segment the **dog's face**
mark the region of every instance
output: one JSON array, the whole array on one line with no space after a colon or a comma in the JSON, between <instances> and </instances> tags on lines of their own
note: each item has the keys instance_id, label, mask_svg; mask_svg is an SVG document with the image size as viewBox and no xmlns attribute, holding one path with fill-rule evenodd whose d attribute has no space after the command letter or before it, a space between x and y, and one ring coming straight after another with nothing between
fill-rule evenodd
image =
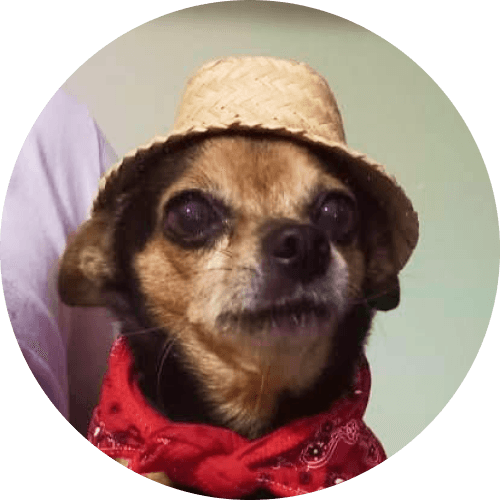
<instances>
[{"instance_id":1,"label":"dog's face","mask_svg":"<svg viewBox=\"0 0 500 500\"><path fill-rule=\"evenodd\" d=\"M155 167L142 173L145 179L131 189L133 194L108 195L67 251L61 269L61 295L70 288L80 290L74 303L115 302L118 294L127 304L127 316L137 316L138 328L155 328L166 339L155 359L158 383L172 346L185 369L193 378L213 420L253 438L277 422L308 412L296 408L312 397L325 398L323 386L344 378L337 391L345 390L367 334L374 306L366 301L374 296L386 301L383 310L395 307L399 298L395 268L379 211L317 154L302 145L283 139L236 135L210 137L180 152L176 158L176 175L164 173L173 169L159 158Z\"/></svg>"}]
</instances>

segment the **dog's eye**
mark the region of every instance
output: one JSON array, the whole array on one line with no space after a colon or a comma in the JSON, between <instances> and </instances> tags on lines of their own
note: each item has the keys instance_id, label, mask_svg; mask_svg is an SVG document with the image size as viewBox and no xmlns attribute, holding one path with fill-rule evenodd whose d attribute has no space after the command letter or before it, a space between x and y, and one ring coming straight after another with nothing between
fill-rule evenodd
<instances>
[{"instance_id":1,"label":"dog's eye","mask_svg":"<svg viewBox=\"0 0 500 500\"><path fill-rule=\"evenodd\" d=\"M224 223L224 217L221 209L215 201L196 191L192 191L183 193L168 202L165 209L164 228L167 235L185 246L201 246L216 236L223 229Z\"/></svg>"},{"instance_id":2,"label":"dog's eye","mask_svg":"<svg viewBox=\"0 0 500 500\"><path fill-rule=\"evenodd\" d=\"M332 241L345 242L351 238L356 228L358 219L356 203L350 196L342 193L335 192L325 194L319 197L312 212L311 218L313 223L327 233Z\"/></svg>"}]
</instances>

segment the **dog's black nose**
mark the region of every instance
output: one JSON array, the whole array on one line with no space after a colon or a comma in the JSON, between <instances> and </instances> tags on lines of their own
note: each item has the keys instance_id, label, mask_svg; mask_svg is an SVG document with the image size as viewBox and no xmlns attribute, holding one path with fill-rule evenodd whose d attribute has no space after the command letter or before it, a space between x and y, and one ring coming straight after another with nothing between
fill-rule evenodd
<instances>
[{"instance_id":1,"label":"dog's black nose","mask_svg":"<svg viewBox=\"0 0 500 500\"><path fill-rule=\"evenodd\" d=\"M310 225L291 224L271 231L264 240L264 251L270 265L289 279L305 283L325 274L331 261L329 240L325 232Z\"/></svg>"}]
</instances>

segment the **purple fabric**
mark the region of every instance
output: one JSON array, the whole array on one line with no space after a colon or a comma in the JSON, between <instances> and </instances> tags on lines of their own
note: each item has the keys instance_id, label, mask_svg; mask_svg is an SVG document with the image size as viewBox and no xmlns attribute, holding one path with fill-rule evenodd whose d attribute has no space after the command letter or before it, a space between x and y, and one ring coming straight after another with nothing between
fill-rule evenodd
<instances>
[{"instance_id":1,"label":"purple fabric","mask_svg":"<svg viewBox=\"0 0 500 500\"><path fill-rule=\"evenodd\" d=\"M58 300L56 288L57 261L64 249L67 237L87 216L97 190L99 177L117 157L85 107L59 89L46 106L32 128L21 150L8 187L2 219L0 255L5 298L14 331L26 360L44 391L58 409L67 417L69 412L68 395L67 350L69 340L68 321L60 322L61 307Z\"/></svg>"}]
</instances>

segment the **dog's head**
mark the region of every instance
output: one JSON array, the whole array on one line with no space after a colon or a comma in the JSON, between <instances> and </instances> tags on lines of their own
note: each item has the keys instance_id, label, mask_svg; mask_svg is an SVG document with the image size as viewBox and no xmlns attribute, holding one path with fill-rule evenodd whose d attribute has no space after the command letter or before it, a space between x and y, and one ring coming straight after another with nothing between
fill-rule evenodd
<instances>
[{"instance_id":1,"label":"dog's head","mask_svg":"<svg viewBox=\"0 0 500 500\"><path fill-rule=\"evenodd\" d=\"M196 394L184 394L184 398L199 397L207 404L191 416L203 420L198 412L209 412L211 420L253 437L273 425L324 407L349 386L355 363L361 353L374 309L392 310L399 303L398 265L385 213L373 197L350 180L347 161L294 141L262 134L225 134L197 139L165 153L160 147L141 168L140 158L110 179L95 203L92 218L82 226L66 250L61 263L59 282L62 300L72 305L102 305L110 307L124 320L124 332L139 344L138 362L144 371L155 371L143 384L156 384L149 392L151 399L162 398L161 375L175 351L175 363L183 365L183 374L195 380ZM168 413L168 402L156 401Z\"/></svg>"}]
</instances>

